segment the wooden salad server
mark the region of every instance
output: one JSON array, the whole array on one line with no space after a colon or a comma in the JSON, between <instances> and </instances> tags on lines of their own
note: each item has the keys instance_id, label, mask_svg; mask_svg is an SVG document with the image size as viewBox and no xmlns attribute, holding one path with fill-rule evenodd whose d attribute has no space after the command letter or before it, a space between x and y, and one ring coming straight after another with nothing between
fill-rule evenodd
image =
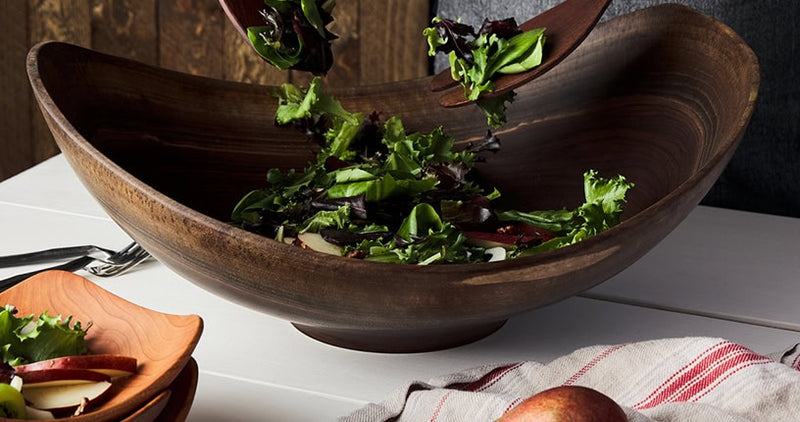
<instances>
[{"instance_id":1,"label":"wooden salad server","mask_svg":"<svg viewBox=\"0 0 800 422\"><path fill-rule=\"evenodd\" d=\"M483 94L483 97L497 96L521 86L542 75L554 67L577 48L596 25L602 15L612 0L565 0L564 2L521 24L520 28L524 31L539 28L545 28L545 55L540 65L524 72L513 74L499 74L493 79L494 89L491 93ZM463 91L458 82L452 79L450 70L448 67L433 77L430 86L431 91L445 91L440 99L440 105L447 107L454 107L466 105L473 102L465 98Z\"/></svg>"}]
</instances>

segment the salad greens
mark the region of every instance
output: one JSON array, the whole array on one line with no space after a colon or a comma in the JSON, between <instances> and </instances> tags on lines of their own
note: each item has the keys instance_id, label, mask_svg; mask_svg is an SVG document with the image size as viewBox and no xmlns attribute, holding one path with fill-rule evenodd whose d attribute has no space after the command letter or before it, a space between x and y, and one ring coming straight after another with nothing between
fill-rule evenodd
<instances>
[{"instance_id":1,"label":"salad greens","mask_svg":"<svg viewBox=\"0 0 800 422\"><path fill-rule=\"evenodd\" d=\"M490 132L481 142L468 145L463 151L453 152L454 140L439 127L428 133L408 133L399 117L393 116L382 122L378 113L350 113L333 97L322 91L322 79L315 77L305 91L291 84L283 84L275 119L277 125L295 125L322 145L317 157L303 171L271 169L266 174L267 187L251 191L242 198L232 211L232 221L245 229L289 243L303 244L297 240L305 233L318 233L325 241L339 246L343 256L374 261L421 264L479 262L487 260L487 248L499 245L506 249L508 258L554 249L575 243L615 225L619 220L626 193L633 185L621 176L607 180L590 170L584 175L586 203L573 210L521 211L495 209L492 202L501 196L498 190L483 187L471 171L477 163L486 160L482 153L498 151L501 142Z\"/></svg>"},{"instance_id":2,"label":"salad greens","mask_svg":"<svg viewBox=\"0 0 800 422\"><path fill-rule=\"evenodd\" d=\"M83 329L79 321L72 322L71 316L62 321L61 316L49 316L46 311L36 317L32 314L24 317L16 317L17 309L9 304L0 313L0 353L2 353L2 360L12 366L59 357L85 354L87 350L85 336L89 327Z\"/></svg>"},{"instance_id":3,"label":"salad greens","mask_svg":"<svg viewBox=\"0 0 800 422\"><path fill-rule=\"evenodd\" d=\"M335 0L264 0L265 7L261 12L265 25L248 27L247 34L252 45L258 54L270 63L282 70L293 69L312 72L317 75L325 74L333 64L331 41L338 38L325 28L332 20L331 12L335 4Z\"/></svg>"},{"instance_id":4,"label":"salad greens","mask_svg":"<svg viewBox=\"0 0 800 422\"><path fill-rule=\"evenodd\" d=\"M494 88L492 79L496 73L507 74L519 73L534 68L542 63L544 52L545 28L538 28L522 32L513 17L502 20L485 20L477 33L472 26L456 21L439 17L433 17L431 26L424 29L423 34L427 39L429 56L435 56L439 51L448 55L452 78L462 85L465 97L469 100L476 101L487 117L488 124L493 127L499 127L506 123L505 111L508 103L512 102L514 95L512 91L494 98L483 99L480 94L492 92Z\"/></svg>"}]
</instances>

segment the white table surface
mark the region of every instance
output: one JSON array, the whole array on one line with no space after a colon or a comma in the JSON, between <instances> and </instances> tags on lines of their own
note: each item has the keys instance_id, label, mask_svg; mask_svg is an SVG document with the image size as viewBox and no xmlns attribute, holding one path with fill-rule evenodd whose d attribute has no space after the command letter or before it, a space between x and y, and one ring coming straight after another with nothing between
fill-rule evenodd
<instances>
[{"instance_id":1,"label":"white table surface","mask_svg":"<svg viewBox=\"0 0 800 422\"><path fill-rule=\"evenodd\" d=\"M515 317L494 334L475 343L443 351L411 354L381 354L347 350L317 342L296 331L288 322L239 306L206 292L153 260L128 273L108 280L78 272L108 290L144 307L175 314L198 314L204 319L204 330L194 355L201 374L189 421L330 421L372 401L379 401L406 381L421 380L486 363L534 360L545 362L584 346L683 336L710 336L730 339L763 354L779 351L800 341L800 246L800 219L764 215L699 206L674 232L633 266L585 294ZM57 156L0 184L0 256L58 246L90 244L119 249L130 241L84 189L62 156ZM32 268L0 268L0 279Z\"/></svg>"}]
</instances>

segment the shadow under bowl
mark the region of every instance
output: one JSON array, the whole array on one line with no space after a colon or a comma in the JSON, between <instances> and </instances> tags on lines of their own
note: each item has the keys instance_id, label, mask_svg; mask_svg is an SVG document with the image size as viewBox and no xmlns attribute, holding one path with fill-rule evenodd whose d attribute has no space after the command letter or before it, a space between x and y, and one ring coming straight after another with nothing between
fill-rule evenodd
<instances>
[{"instance_id":1,"label":"shadow under bowl","mask_svg":"<svg viewBox=\"0 0 800 422\"><path fill-rule=\"evenodd\" d=\"M424 266L371 263L294 248L227 224L232 207L247 191L264 186L268 168L303 168L317 151L295 129L273 126L276 87L250 85L178 73L62 43L39 44L29 53L28 70L35 95L58 145L83 183L120 227L168 267L207 290L244 305L289 320L304 333L331 344L363 350L401 352L431 350L463 344L491 333L511 316L573 296L600 283L629 266L666 236L703 198L731 158L751 116L759 85L759 63L750 48L727 26L681 5L662 5L638 11L600 24L574 53L547 74L521 88L508 113L508 123L498 133L503 149L479 167L480 176L503 192L502 200L519 210L573 207L583 202L582 173L593 168L608 178L621 173L634 183L621 224L574 246L534 256L485 264ZM430 77L371 86L327 88L349 110L401 116L407 131L429 131L440 125L461 144L482 138L487 129L484 115L475 107L441 108L437 94L429 91Z\"/></svg>"}]
</instances>

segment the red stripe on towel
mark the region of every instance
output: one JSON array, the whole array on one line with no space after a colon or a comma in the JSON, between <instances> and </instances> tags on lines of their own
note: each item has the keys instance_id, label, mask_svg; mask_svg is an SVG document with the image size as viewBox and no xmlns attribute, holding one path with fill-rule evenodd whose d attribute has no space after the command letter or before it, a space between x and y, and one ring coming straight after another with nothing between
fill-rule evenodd
<instances>
[{"instance_id":1,"label":"red stripe on towel","mask_svg":"<svg viewBox=\"0 0 800 422\"><path fill-rule=\"evenodd\" d=\"M613 346L605 350L590 361L583 367L577 372L567 379L562 385L571 385L575 383L578 379L584 375L596 365L601 361L610 355L617 350L627 345L628 344L622 344Z\"/></svg>"},{"instance_id":2,"label":"red stripe on towel","mask_svg":"<svg viewBox=\"0 0 800 422\"><path fill-rule=\"evenodd\" d=\"M510 372L524 365L526 362L519 362L517 363L496 368L475 381L468 383L463 383L448 385L448 388L466 391L483 391L489 388L498 382Z\"/></svg>"},{"instance_id":3,"label":"red stripe on towel","mask_svg":"<svg viewBox=\"0 0 800 422\"><path fill-rule=\"evenodd\" d=\"M637 409L651 408L664 403L694 401L704 396L729 377L743 368L756 364L769 362L769 359L757 354L742 346L727 342L723 342L709 348L687 365L682 368L670 377L645 399L633 406Z\"/></svg>"},{"instance_id":4,"label":"red stripe on towel","mask_svg":"<svg viewBox=\"0 0 800 422\"><path fill-rule=\"evenodd\" d=\"M702 393L692 399L692 401L699 401L703 397L709 393L720 384L739 371L748 367L772 362L772 359L763 358L765 359L749 362L731 371L724 376L719 379L714 385L707 389Z\"/></svg>"},{"instance_id":5,"label":"red stripe on towel","mask_svg":"<svg viewBox=\"0 0 800 422\"><path fill-rule=\"evenodd\" d=\"M762 356L746 350L742 348L743 350L726 358L705 374L705 376L698 378L694 383L671 399L670 402L696 401L698 397L701 397L707 394L731 375L737 372L743 368L758 363L765 363L769 360Z\"/></svg>"},{"instance_id":6,"label":"red stripe on towel","mask_svg":"<svg viewBox=\"0 0 800 422\"><path fill-rule=\"evenodd\" d=\"M434 422L437 420L442 408L452 392L453 391L448 391L440 400L435 408L433 413L430 419L430 422Z\"/></svg>"},{"instance_id":7,"label":"red stripe on towel","mask_svg":"<svg viewBox=\"0 0 800 422\"><path fill-rule=\"evenodd\" d=\"M686 374L691 374L699 368L701 369L710 364L709 360L716 360L719 353L718 350L723 347L731 347L736 346L732 343L728 342L720 342L706 349L697 356L666 379L647 396L642 400L631 407L636 408L642 408L645 404L662 397L666 395L665 390L675 385L682 385L686 380Z\"/></svg>"}]
</instances>

